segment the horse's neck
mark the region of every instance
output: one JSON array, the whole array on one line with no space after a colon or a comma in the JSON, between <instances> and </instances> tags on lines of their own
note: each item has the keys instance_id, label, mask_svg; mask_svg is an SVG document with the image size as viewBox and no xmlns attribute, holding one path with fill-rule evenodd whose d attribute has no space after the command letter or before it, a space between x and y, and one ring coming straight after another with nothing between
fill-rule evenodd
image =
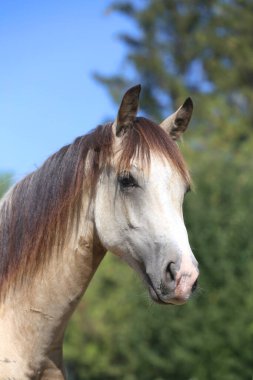
<instances>
[{"instance_id":1,"label":"horse's neck","mask_svg":"<svg viewBox=\"0 0 253 380\"><path fill-rule=\"evenodd\" d=\"M1 362L4 358L17 361L25 361L33 364L34 368L38 367L40 362L44 360L45 356L52 357L59 351L59 362L61 358L61 349L64 332L67 323L78 302L85 291L105 252L97 237L93 223L86 221L85 225L80 227L78 234L66 246L62 253L52 254L50 262L46 269L31 283L30 289L16 291L11 295L7 296L5 304L0 307L0 374L1 372ZM57 366L62 364L56 362Z\"/></svg>"}]
</instances>

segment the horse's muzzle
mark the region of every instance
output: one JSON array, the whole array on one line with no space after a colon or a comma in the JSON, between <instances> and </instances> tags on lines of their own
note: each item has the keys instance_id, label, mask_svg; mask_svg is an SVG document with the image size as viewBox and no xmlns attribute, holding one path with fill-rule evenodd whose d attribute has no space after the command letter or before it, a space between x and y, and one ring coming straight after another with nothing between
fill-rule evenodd
<instances>
[{"instance_id":1,"label":"horse's muzzle","mask_svg":"<svg viewBox=\"0 0 253 380\"><path fill-rule=\"evenodd\" d=\"M176 304L178 305L183 304L189 299L192 294L197 288L198 279L199 273L198 268L194 265L190 271L177 271L173 269L176 267L171 264L169 266L169 276L163 276L163 277L159 285L157 286L152 282L151 278L147 274L147 279L149 291L151 298L156 302L163 304ZM168 271L168 266L166 270Z\"/></svg>"}]
</instances>

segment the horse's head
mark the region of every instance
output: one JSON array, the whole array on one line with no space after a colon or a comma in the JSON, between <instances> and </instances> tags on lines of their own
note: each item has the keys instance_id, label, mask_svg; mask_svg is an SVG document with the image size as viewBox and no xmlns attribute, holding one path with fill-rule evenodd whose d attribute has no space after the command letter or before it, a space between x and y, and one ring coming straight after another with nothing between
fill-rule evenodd
<instances>
[{"instance_id":1,"label":"horse's head","mask_svg":"<svg viewBox=\"0 0 253 380\"><path fill-rule=\"evenodd\" d=\"M193 110L192 100L188 99L177 111L163 122L160 126L145 118L136 118L140 90L140 86L135 86L126 92L121 103L116 121L112 124L113 134L113 154L109 164L105 165L98 183L95 201L95 221L98 234L101 241L105 248L120 256L139 273L148 287L152 299L161 303L181 304L187 300L196 286L198 275L198 265L189 245L187 233L184 223L182 208L184 196L189 188L189 175L175 141L187 127Z\"/></svg>"}]
</instances>

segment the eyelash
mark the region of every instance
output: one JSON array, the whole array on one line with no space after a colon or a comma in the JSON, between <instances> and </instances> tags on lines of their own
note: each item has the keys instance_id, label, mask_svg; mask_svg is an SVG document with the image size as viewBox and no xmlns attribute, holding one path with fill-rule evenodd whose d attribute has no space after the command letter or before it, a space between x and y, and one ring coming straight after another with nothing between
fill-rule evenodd
<instances>
[{"instance_id":1,"label":"eyelash","mask_svg":"<svg viewBox=\"0 0 253 380\"><path fill-rule=\"evenodd\" d=\"M127 172L126 172L119 175L118 180L121 190L124 190L136 187L138 187L138 183L137 182L131 174Z\"/></svg>"}]
</instances>

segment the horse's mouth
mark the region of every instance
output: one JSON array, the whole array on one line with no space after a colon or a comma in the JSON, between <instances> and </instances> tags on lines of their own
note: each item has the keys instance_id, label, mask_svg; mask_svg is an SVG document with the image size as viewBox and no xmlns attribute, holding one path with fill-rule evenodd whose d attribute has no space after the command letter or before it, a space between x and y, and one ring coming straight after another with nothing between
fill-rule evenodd
<instances>
[{"instance_id":1,"label":"horse's mouth","mask_svg":"<svg viewBox=\"0 0 253 380\"><path fill-rule=\"evenodd\" d=\"M139 265L139 269L143 278L143 280L148 289L151 299L155 302L159 304L164 305L172 304L173 303L166 300L166 301L162 299L156 290L154 286L152 281L146 271L143 265Z\"/></svg>"},{"instance_id":2,"label":"horse's mouth","mask_svg":"<svg viewBox=\"0 0 253 380\"><path fill-rule=\"evenodd\" d=\"M156 290L149 276L145 273L145 281L148 287L149 293L151 298L154 302L159 304L162 305L170 305L174 304L173 299L171 298L164 300L159 294Z\"/></svg>"},{"instance_id":3,"label":"horse's mouth","mask_svg":"<svg viewBox=\"0 0 253 380\"><path fill-rule=\"evenodd\" d=\"M184 299L176 297L172 297L165 300L162 299L157 293L154 289L153 287L149 287L149 292L150 296L154 302L155 302L161 305L182 305L186 303L187 301L187 299Z\"/></svg>"},{"instance_id":4,"label":"horse's mouth","mask_svg":"<svg viewBox=\"0 0 253 380\"><path fill-rule=\"evenodd\" d=\"M166 302L160 298L156 291L155 290L153 286L149 285L148 284L148 288L150 296L154 302L155 302L162 305L166 305L171 304L170 302Z\"/></svg>"},{"instance_id":5,"label":"horse's mouth","mask_svg":"<svg viewBox=\"0 0 253 380\"><path fill-rule=\"evenodd\" d=\"M155 302L162 305L180 305L184 304L187 300L187 299L175 297L174 292L173 292L164 299L158 292L155 288L150 278L147 273L143 271L142 273L146 284L148 287L149 292L150 296L154 302Z\"/></svg>"}]
</instances>

